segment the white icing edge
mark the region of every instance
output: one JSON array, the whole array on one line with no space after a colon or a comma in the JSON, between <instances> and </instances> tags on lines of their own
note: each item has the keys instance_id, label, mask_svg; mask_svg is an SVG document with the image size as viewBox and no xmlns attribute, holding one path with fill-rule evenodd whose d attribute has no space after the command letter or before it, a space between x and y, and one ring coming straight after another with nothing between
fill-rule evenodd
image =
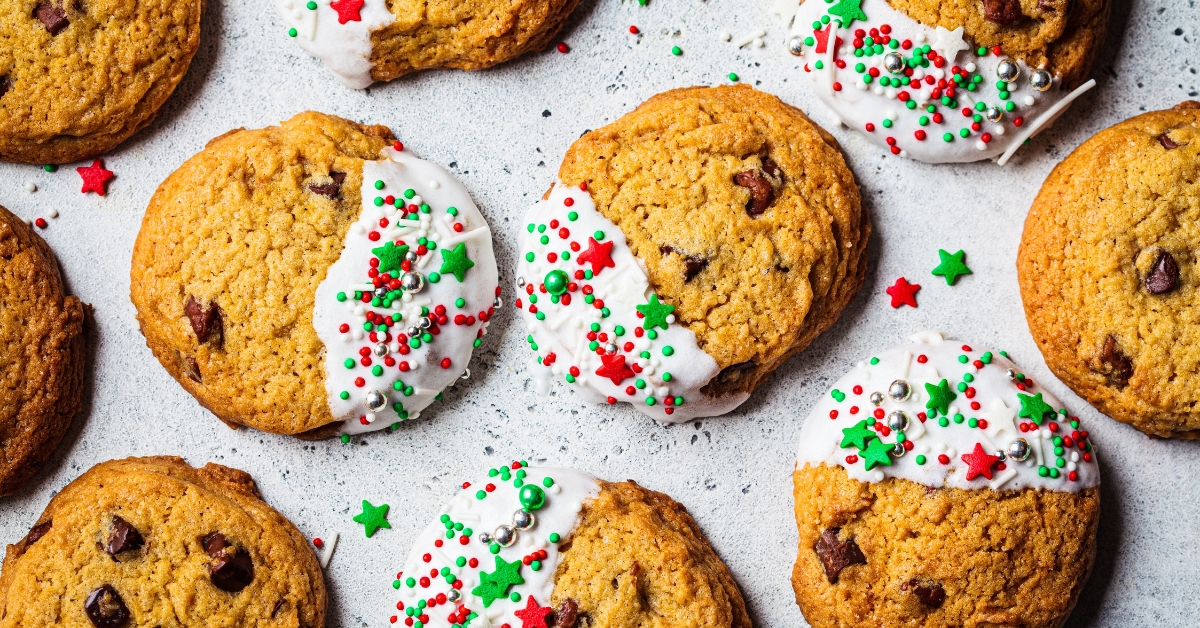
<instances>
[{"instance_id":1,"label":"white icing edge","mask_svg":"<svg viewBox=\"0 0 1200 628\"><path fill-rule=\"evenodd\" d=\"M365 288L372 249L397 236L414 245L417 237L427 235L440 245L421 258L430 266L417 265L422 274L439 267L441 245L465 242L468 257L475 262L461 283L451 275L444 275L437 284L426 281L423 289L414 295L404 294L402 309L369 308L381 314L403 311L404 319L395 331L402 331L416 315L421 305L445 304L450 320L457 313L476 315L491 308L499 280L489 227L464 186L441 166L415 157L411 152L386 148L380 161L370 161L363 164L362 209L358 219L349 227L340 257L328 270L316 292L312 323L325 348L324 365L329 407L334 417L344 422L343 431L351 434L384 429L399 419L391 403L402 402L410 420L415 419L446 388L456 383L468 366L480 328L486 329L488 322L477 319L473 325L444 324L435 339L403 356L393 336L390 355L399 361L407 361L415 368L406 372L387 366L379 378L360 365L348 370L343 364L346 358L360 359L357 349L371 342L354 337L367 319L353 312L354 307L370 308L367 304L336 301L336 294ZM401 215L393 205L374 206L375 197L391 194L399 197L409 187L433 208L415 229L410 221L393 222L386 230L378 227L379 218ZM367 411L363 402L366 391L379 390L388 394L388 403L377 418ZM465 226L461 233L454 231L440 219L451 205L459 210L457 221ZM391 388L397 378L415 389L411 396L404 396ZM365 234L374 229L384 234L378 242L368 241ZM348 320L353 320L350 334L340 333L339 326ZM353 386L352 380L361 375L368 383L362 388ZM459 296L466 300L466 308L458 309L452 305ZM451 358L451 368L445 370L439 365L443 357ZM376 179L387 183L383 190L374 189ZM343 389L352 393L345 401L339 395ZM369 416L367 425L360 423L359 416Z\"/></svg>"},{"instance_id":2,"label":"white icing edge","mask_svg":"<svg viewBox=\"0 0 1200 628\"><path fill-rule=\"evenodd\" d=\"M1026 140L1033 137L1045 127L1049 127L1066 109L1073 101L1087 91L1095 87L1096 82L1093 78L1088 81L1073 91L1040 116L1017 136L1013 143L997 161L998 165L1004 166L1014 153L1023 145Z\"/></svg>"},{"instance_id":3,"label":"white icing edge","mask_svg":"<svg viewBox=\"0 0 1200 628\"><path fill-rule=\"evenodd\" d=\"M602 269L593 284L612 314L603 320L598 310L586 305L580 293L574 293L572 304L565 307L550 302L549 295L538 293L538 309L546 314L546 321L538 321L525 302L521 310L527 328L538 346L538 356L545 356L551 350L560 358L548 368L536 361L533 369L543 377L565 378L571 365L579 366L581 371L573 388L589 401L602 404L609 396L632 404L639 411L661 422L676 423L699 417L717 416L732 411L749 397L749 393L730 394L715 399L700 392L719 372L716 361L699 347L694 333L682 325L672 324L665 330L659 328L655 348L669 345L676 351L669 358L652 352L647 390L652 387L669 389L671 396L684 398L685 402L667 414L664 403L647 406L645 389L630 397L624 391L636 378L628 379L617 385L593 372L600 366L600 358L588 348L587 333L592 322L600 322L607 333L619 324L628 330L621 340L635 342L635 357L651 343L647 337L636 338L632 332L639 324L634 306L646 303L652 291L642 263L632 253L621 230L596 210L590 193L556 181L548 200L539 200L529 211L521 224L517 276L537 286L552 269L563 269L570 275L581 266L574 260L550 263L541 255L531 263L524 258L527 252L541 250L540 233L526 231L525 226L531 223L548 224L554 217L578 236L570 238L586 245L588 235L602 230L614 244L611 256L617 267ZM660 368L672 374L672 381L666 384L657 376ZM568 243L548 229L547 234L565 249ZM517 299L527 299L526 289L517 285ZM567 222L569 210L579 213L577 221ZM539 385L543 393L548 391L548 381L543 380ZM569 208L563 204L568 197L575 203ZM666 361L682 368L667 368Z\"/></svg>"},{"instance_id":4,"label":"white icing edge","mask_svg":"<svg viewBox=\"0 0 1200 628\"><path fill-rule=\"evenodd\" d=\"M518 531L515 543L494 555L477 538L480 533L491 533L501 524L511 524L514 513L520 509L519 491L512 483L489 478L460 491L439 513L416 539L401 571L400 599L406 606L448 591L452 588L443 578L431 579L430 587L409 587L404 581L409 577L429 576L429 568L449 567L453 574L464 581L459 602L480 615L469 624L473 628L488 628L506 623L516 627L523 624L512 612L526 608L528 595L532 595L539 606L549 606L554 585L554 576L561 557L557 544L549 541L549 533L560 534L560 542L568 539L578 523L580 512L586 502L599 496L600 486L596 478L584 472L562 468L526 467L525 483L542 486L546 493L546 506L534 511L535 525L527 531ZM523 596L517 604L506 598L496 600L487 608L469 591L479 585L477 574L481 572L493 573L496 554L508 562L517 561L540 548L549 554L538 571L523 566L519 573L526 583L510 588L509 592L519 590ZM473 529L471 543L459 545L458 538L446 539L446 527L439 519L443 513ZM447 604L428 613L427 628L449 628L447 617L457 606ZM458 556L479 560L479 568L459 567L454 562ZM478 500L474 494L490 482L497 488L483 500ZM550 476L555 482L550 488L544 488L541 480ZM433 560L426 564L422 557L428 552ZM443 540L443 548L437 548L434 541Z\"/></svg>"},{"instance_id":5,"label":"white icing edge","mask_svg":"<svg viewBox=\"0 0 1200 628\"><path fill-rule=\"evenodd\" d=\"M971 489L1015 490L1029 488L1074 492L1099 485L1100 476L1093 446L1092 462L1071 459L1081 451L1075 446L1064 454L1068 465L1060 471L1058 480L1038 475L1038 464L1054 465L1052 436L1046 422L1036 432L1020 432L1015 422L1020 406L1018 394L1043 395L1043 401L1056 409L1064 407L1059 400L1036 384L1023 392L1006 375L1007 369L1020 370L1009 360L993 351L992 362L980 370L956 360L965 353L958 342L945 341L939 332L925 332L912 336L912 343L877 354L878 365L860 362L831 388L846 394L845 402L837 402L829 392L824 394L802 428L797 453L797 468L823 464L843 467L851 478L874 483L892 477L907 479L926 486ZM872 417L874 407L868 398L876 390L885 394L884 413L900 410L907 412L911 423L906 435L915 447L890 465L867 470L861 460L849 465L845 457L859 454L857 448L841 448L842 430ZM924 411L927 394L923 384L948 380L952 390L966 372L974 373L976 396L969 400L961 392L951 405L951 417L956 409L967 417L987 418L987 430L953 423L943 429L933 417L921 424L916 413ZM1006 449L1016 438L1025 438L1034 451L1026 461L1005 460L1006 470L994 471L992 481L982 476L966 481L966 464L960 457L973 451L975 443L982 443L987 454ZM887 396L888 386L897 378L909 382L913 395L902 403ZM1071 482L1066 477L1069 470L1078 471L1078 481ZM1063 422L1057 435L1070 434L1071 427ZM858 405L860 412L852 416L845 409L850 405ZM951 462L945 466L936 459L939 454L947 455ZM973 400L981 403L980 411L971 411L968 404ZM851 388L857 383L863 386L862 395L854 395ZM928 457L924 465L915 464L918 453ZM915 358L924 353L929 361L920 365ZM971 360L984 352L972 346ZM831 420L829 411L839 409L838 418Z\"/></svg>"},{"instance_id":6,"label":"white icing edge","mask_svg":"<svg viewBox=\"0 0 1200 628\"><path fill-rule=\"evenodd\" d=\"M337 12L331 8L329 0L317 0L316 11L306 9L307 0L275 0L276 8L286 25L297 30L297 36L291 37L304 49L321 60L332 71L339 82L348 87L356 89L367 88L373 81L371 74L371 33L392 23L396 20L382 0L366 0L360 11L361 21L349 21L344 24L339 24Z\"/></svg>"}]
</instances>

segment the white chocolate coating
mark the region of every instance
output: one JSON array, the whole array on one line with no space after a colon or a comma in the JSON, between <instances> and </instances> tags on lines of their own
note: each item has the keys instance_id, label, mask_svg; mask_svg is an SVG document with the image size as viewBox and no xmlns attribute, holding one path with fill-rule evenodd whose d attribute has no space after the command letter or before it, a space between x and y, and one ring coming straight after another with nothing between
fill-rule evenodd
<instances>
[{"instance_id":1,"label":"white chocolate coating","mask_svg":"<svg viewBox=\"0 0 1200 628\"><path fill-rule=\"evenodd\" d=\"M697 417L715 416L729 412L746 400L748 393L712 398L700 391L720 372L716 361L698 346L695 334L668 315L666 328L643 329L638 309L654 299L646 271L630 249L621 230L597 211L589 192L557 182L547 200L539 200L527 214L520 233L520 256L517 269L517 306L521 311L537 358L535 369L544 369L570 383L588 402L629 402L641 412L661 422L682 422ZM576 287L556 303L544 289L545 278L553 271L564 271ZM586 257L592 241L610 247L611 267L600 267L580 260L581 255ZM590 296L603 302L604 310L588 302L586 290L594 290ZM606 355L605 344L615 342L616 352ZM585 278L582 273L596 271L593 279ZM619 371L616 383L607 374ZM676 399L683 399L683 405L674 404Z\"/></svg>"},{"instance_id":2,"label":"white chocolate coating","mask_svg":"<svg viewBox=\"0 0 1200 628\"><path fill-rule=\"evenodd\" d=\"M348 231L342 253L317 289L312 323L325 347L324 360L329 406L335 418L345 421L343 431L350 434L383 429L400 420L414 419L465 372L477 339L483 335L494 310L498 276L489 227L464 187L444 168L416 157L410 151L387 148L379 161L363 163L362 213ZM414 293L407 290L390 305L373 305L354 298L355 291L368 292L374 289L368 274L375 249L400 240L419 254L419 239L436 244L411 264L425 279L423 288ZM461 242L474 266L467 269L461 282L452 274L439 272L445 251L456 249ZM446 309L433 330L429 330L431 340L413 344L406 331L422 318L422 307L436 316L439 305ZM364 331L368 312L387 317L402 315L386 332ZM429 212L417 211L411 221L393 204L375 202L388 196L403 200L411 210L427 204ZM373 411L365 404L368 392L381 391L387 398L384 408ZM412 198L403 198L407 189L417 192ZM386 348L385 356L375 352L382 343ZM387 219L387 227L380 227L381 219Z\"/></svg>"},{"instance_id":3,"label":"white chocolate coating","mask_svg":"<svg viewBox=\"0 0 1200 628\"><path fill-rule=\"evenodd\" d=\"M366 0L358 11L360 20L348 19L342 24L339 20L339 12L332 8L330 0L315 0L315 9L309 9L308 0L275 0L276 8L289 29L295 29L295 34L292 38L304 49L321 60L332 71L339 82L351 88L360 89L368 87L373 81L371 77L371 32L378 30L395 21L384 0ZM346 2L349 0L335 0L335 2Z\"/></svg>"},{"instance_id":4,"label":"white chocolate coating","mask_svg":"<svg viewBox=\"0 0 1200 628\"><path fill-rule=\"evenodd\" d=\"M1094 451L1083 432L1072 427L1061 403L1042 388L1009 376L1019 372L1015 364L1002 355L970 349L960 343L944 340L939 332L924 332L914 335L910 344L877 354L870 362L862 362L837 382L831 392L823 396L801 430L796 468L824 463L845 468L850 477L870 483L894 476L932 487L1015 489L1032 488L1073 492L1098 485L1100 477ZM902 434L914 446L900 457L890 456L890 465L876 464L871 470L857 445L842 446L862 421L887 423L895 410L907 413L909 425ZM1016 439L1024 439L1032 449L1027 460L994 460L986 473L967 480L969 465L963 455L977 456L977 444L987 456L1008 451ZM949 402L949 413L932 416L930 387L938 387L944 379L955 398ZM890 446L902 439L894 429L874 430L873 439ZM888 394L892 382L906 381L912 394L901 401ZM1028 415L1033 407L1052 408L1055 414L1036 417L1039 428ZM878 391L883 400L878 412L870 397Z\"/></svg>"}]
</instances>

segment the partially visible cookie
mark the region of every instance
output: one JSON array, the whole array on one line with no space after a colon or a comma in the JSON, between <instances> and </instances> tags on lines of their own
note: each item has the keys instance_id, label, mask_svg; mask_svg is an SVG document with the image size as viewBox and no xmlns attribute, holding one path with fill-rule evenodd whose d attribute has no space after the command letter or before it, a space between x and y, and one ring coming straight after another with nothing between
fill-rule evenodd
<instances>
[{"instance_id":1,"label":"partially visible cookie","mask_svg":"<svg viewBox=\"0 0 1200 628\"><path fill-rule=\"evenodd\" d=\"M8 546L0 578L0 628L55 626L129 627L284 626L315 628L324 627L327 599L323 576L313 551L293 524L262 501L249 474L211 463L196 470L177 457L153 457L104 462L90 469L57 494L23 540Z\"/></svg>"},{"instance_id":2,"label":"partially visible cookie","mask_svg":"<svg viewBox=\"0 0 1200 628\"><path fill-rule=\"evenodd\" d=\"M802 428L793 480L799 544L792 582L799 606L812 628L850 628L864 625L957 628L964 626L1021 626L1027 628L1058 628L1066 621L1090 573L1095 556L1100 501L1098 464L1086 430L1055 398L1028 377L1002 352L994 353L947 340L935 332L923 332L909 343L861 361L821 399Z\"/></svg>"},{"instance_id":3,"label":"partially visible cookie","mask_svg":"<svg viewBox=\"0 0 1200 628\"><path fill-rule=\"evenodd\" d=\"M69 428L73 417L80 410L86 354L84 327L85 307L76 296L67 296L56 260L47 243L17 216L0 206L0 497L16 492L50 456Z\"/></svg>"},{"instance_id":4,"label":"partially visible cookie","mask_svg":"<svg viewBox=\"0 0 1200 628\"><path fill-rule=\"evenodd\" d=\"M108 151L150 123L181 80L199 46L201 18L206 0L8 0L0 14L0 86L0 160L39 164L78 161Z\"/></svg>"},{"instance_id":5,"label":"partially visible cookie","mask_svg":"<svg viewBox=\"0 0 1200 628\"><path fill-rule=\"evenodd\" d=\"M308 111L272 128L233 131L216 139L167 178L152 198L132 253L131 294L147 344L166 369L207 408L228 424L314 438L384 429L417 416L461 377L493 314L499 287L490 229L465 188L444 168L416 157L383 128Z\"/></svg>"},{"instance_id":6,"label":"partially visible cookie","mask_svg":"<svg viewBox=\"0 0 1200 628\"><path fill-rule=\"evenodd\" d=\"M396 579L401 599L389 613L393 624L476 625L478 616L487 617L482 625L560 628L634 628L652 626L690 626L748 628L751 624L740 592L732 577L685 508L666 495L643 488L631 480L613 484L572 469L529 468L524 461L489 470L487 480L466 484L432 524L421 533Z\"/></svg>"},{"instance_id":7,"label":"partially visible cookie","mask_svg":"<svg viewBox=\"0 0 1200 628\"><path fill-rule=\"evenodd\" d=\"M331 2L305 2L301 0L275 0L276 7L288 28L287 32L301 47L322 60L340 82L352 88L365 88L375 81L389 81L414 71L429 69L483 69L545 47L563 26L579 0L477 0L470 2L439 0L388 2L381 0L335 0Z\"/></svg>"},{"instance_id":8,"label":"partially visible cookie","mask_svg":"<svg viewBox=\"0 0 1200 628\"><path fill-rule=\"evenodd\" d=\"M870 224L853 177L835 141L801 112L769 94L739 86L677 89L657 95L620 119L577 140L565 155L556 185L526 215L521 234L521 257L517 267L518 301L538 362L592 401L627 402L662 422L727 413L745 400L772 372L835 323L864 281Z\"/></svg>"},{"instance_id":9,"label":"partially visible cookie","mask_svg":"<svg viewBox=\"0 0 1200 628\"><path fill-rule=\"evenodd\" d=\"M1200 367L1200 270L1195 261L1200 245L1200 103L1188 101L1170 110L1146 113L1103 130L1077 148L1050 173L1029 211L1016 264L1028 325L1051 371L1103 413L1154 436L1200 440L1200 383L1195 376Z\"/></svg>"}]
</instances>

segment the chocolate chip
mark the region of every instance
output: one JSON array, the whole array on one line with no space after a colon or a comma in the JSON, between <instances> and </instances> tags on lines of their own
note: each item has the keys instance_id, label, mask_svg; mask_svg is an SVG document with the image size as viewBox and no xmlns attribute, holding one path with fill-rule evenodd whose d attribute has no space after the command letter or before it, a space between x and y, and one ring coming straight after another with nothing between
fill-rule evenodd
<instances>
[{"instance_id":1,"label":"chocolate chip","mask_svg":"<svg viewBox=\"0 0 1200 628\"><path fill-rule=\"evenodd\" d=\"M202 383L202 376L199 369L197 360L191 356L184 356L180 354L182 365L182 369L185 376L197 383Z\"/></svg>"},{"instance_id":2,"label":"chocolate chip","mask_svg":"<svg viewBox=\"0 0 1200 628\"><path fill-rule=\"evenodd\" d=\"M215 344L220 344L222 339L223 325L221 310L215 302L205 308L194 297L189 295L185 305L185 314L188 318L199 343L205 343L212 339Z\"/></svg>"},{"instance_id":3,"label":"chocolate chip","mask_svg":"<svg viewBox=\"0 0 1200 628\"><path fill-rule=\"evenodd\" d=\"M332 172L330 174L333 181L329 183L319 184L309 184L309 190L316 194L332 198L337 198L340 194L342 184L347 176L346 173Z\"/></svg>"},{"instance_id":4,"label":"chocolate chip","mask_svg":"<svg viewBox=\"0 0 1200 628\"><path fill-rule=\"evenodd\" d=\"M0 97L3 97L11 87L11 80L6 76L0 76Z\"/></svg>"},{"instance_id":5,"label":"chocolate chip","mask_svg":"<svg viewBox=\"0 0 1200 628\"><path fill-rule=\"evenodd\" d=\"M45 520L47 521L35 525L30 529L25 538L23 547L27 550L30 546L36 542L51 530L52 526L52 520Z\"/></svg>"},{"instance_id":6,"label":"chocolate chip","mask_svg":"<svg viewBox=\"0 0 1200 628\"><path fill-rule=\"evenodd\" d=\"M1020 0L983 0L985 20L1004 26L1012 25L1020 21L1023 16L1021 12Z\"/></svg>"},{"instance_id":7,"label":"chocolate chip","mask_svg":"<svg viewBox=\"0 0 1200 628\"><path fill-rule=\"evenodd\" d=\"M742 372L749 370L758 366L752 361L747 361L729 366L722 369L718 374L716 379L720 383L727 383L738 380Z\"/></svg>"},{"instance_id":8,"label":"chocolate chip","mask_svg":"<svg viewBox=\"0 0 1200 628\"><path fill-rule=\"evenodd\" d=\"M777 179L776 185L781 185L783 176L782 170L778 165L778 164L768 157L762 159L762 163L761 168L764 174L770 178Z\"/></svg>"},{"instance_id":9,"label":"chocolate chip","mask_svg":"<svg viewBox=\"0 0 1200 628\"><path fill-rule=\"evenodd\" d=\"M252 582L254 575L253 564L249 555L230 544L225 536L220 533L213 533L204 538L202 542L206 552L214 558L208 565L210 578L216 587L225 591L233 593L238 593Z\"/></svg>"},{"instance_id":10,"label":"chocolate chip","mask_svg":"<svg viewBox=\"0 0 1200 628\"><path fill-rule=\"evenodd\" d=\"M127 551L140 549L144 544L144 539L137 529L119 516L113 515L112 520L112 528L104 551L115 557L117 554Z\"/></svg>"},{"instance_id":11,"label":"chocolate chip","mask_svg":"<svg viewBox=\"0 0 1200 628\"><path fill-rule=\"evenodd\" d=\"M1165 133L1164 133L1158 137L1158 138L1163 147L1168 150L1172 150L1177 148L1180 146L1175 142Z\"/></svg>"},{"instance_id":12,"label":"chocolate chip","mask_svg":"<svg viewBox=\"0 0 1200 628\"><path fill-rule=\"evenodd\" d=\"M575 600L571 598L567 598L560 605L555 614L555 620L552 628L574 628L578 617L578 606Z\"/></svg>"},{"instance_id":13,"label":"chocolate chip","mask_svg":"<svg viewBox=\"0 0 1200 628\"><path fill-rule=\"evenodd\" d=\"M660 245L660 253L667 255L675 252L675 250L672 246L668 245Z\"/></svg>"},{"instance_id":14,"label":"chocolate chip","mask_svg":"<svg viewBox=\"0 0 1200 628\"><path fill-rule=\"evenodd\" d=\"M1156 295L1165 293L1176 287L1179 277L1179 266L1173 257L1166 250L1160 250L1152 271L1144 278L1143 285L1148 292Z\"/></svg>"},{"instance_id":15,"label":"chocolate chip","mask_svg":"<svg viewBox=\"0 0 1200 628\"><path fill-rule=\"evenodd\" d=\"M685 282L689 282L705 269L709 260L699 255L692 255L685 258Z\"/></svg>"},{"instance_id":16,"label":"chocolate chip","mask_svg":"<svg viewBox=\"0 0 1200 628\"><path fill-rule=\"evenodd\" d=\"M1100 360L1102 367L1099 372L1106 375L1110 382L1120 388L1124 387L1132 376L1134 368L1131 359L1122 353L1117 347L1117 339L1112 335L1108 335L1105 341L1101 353Z\"/></svg>"},{"instance_id":17,"label":"chocolate chip","mask_svg":"<svg viewBox=\"0 0 1200 628\"><path fill-rule=\"evenodd\" d=\"M746 188L750 191L751 197L746 206L747 213L752 217L756 217L764 213L770 206L774 199L775 192L770 180L759 170L745 170L734 175L733 180L739 186Z\"/></svg>"},{"instance_id":18,"label":"chocolate chip","mask_svg":"<svg viewBox=\"0 0 1200 628\"><path fill-rule=\"evenodd\" d=\"M54 37L69 25L69 21L66 17L65 11L60 7L55 6L49 3L43 3L36 6L34 12L34 16L43 24L47 31Z\"/></svg>"},{"instance_id":19,"label":"chocolate chip","mask_svg":"<svg viewBox=\"0 0 1200 628\"><path fill-rule=\"evenodd\" d=\"M907 582L901 589L907 590L911 589L914 595L924 604L932 608L940 608L945 600L945 591L941 584L937 583L927 584L920 581L914 578Z\"/></svg>"},{"instance_id":20,"label":"chocolate chip","mask_svg":"<svg viewBox=\"0 0 1200 628\"><path fill-rule=\"evenodd\" d=\"M96 628L120 628L129 620L130 614L121 597L112 586L105 584L91 592L84 603L85 612L89 619Z\"/></svg>"},{"instance_id":21,"label":"chocolate chip","mask_svg":"<svg viewBox=\"0 0 1200 628\"><path fill-rule=\"evenodd\" d=\"M867 563L866 558L853 539L842 542L838 537L841 528L826 528L814 546L814 550L822 562L824 570L828 580L831 584L836 584L841 571L849 566Z\"/></svg>"}]
</instances>

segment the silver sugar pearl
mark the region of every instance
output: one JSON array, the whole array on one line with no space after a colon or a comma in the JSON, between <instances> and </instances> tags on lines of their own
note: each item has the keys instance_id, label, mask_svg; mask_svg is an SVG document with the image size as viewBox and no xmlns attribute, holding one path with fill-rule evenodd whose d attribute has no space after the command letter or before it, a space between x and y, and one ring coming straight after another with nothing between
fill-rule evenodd
<instances>
[{"instance_id":1,"label":"silver sugar pearl","mask_svg":"<svg viewBox=\"0 0 1200 628\"><path fill-rule=\"evenodd\" d=\"M386 406L387 398L385 394L378 390L371 390L366 395L364 400L367 407L373 412L381 410Z\"/></svg>"},{"instance_id":2,"label":"silver sugar pearl","mask_svg":"<svg viewBox=\"0 0 1200 628\"><path fill-rule=\"evenodd\" d=\"M373 351L377 357L384 357L389 354L390 350L386 342L381 342L376 345Z\"/></svg>"},{"instance_id":3,"label":"silver sugar pearl","mask_svg":"<svg viewBox=\"0 0 1200 628\"><path fill-rule=\"evenodd\" d=\"M906 431L909 425L909 417L903 410L896 410L887 415L887 424L890 429L896 431Z\"/></svg>"},{"instance_id":4,"label":"silver sugar pearl","mask_svg":"<svg viewBox=\"0 0 1200 628\"><path fill-rule=\"evenodd\" d=\"M460 598L460 594L458 590L453 588L451 588L447 591L446 596L447 602L453 604L457 602Z\"/></svg>"},{"instance_id":5,"label":"silver sugar pearl","mask_svg":"<svg viewBox=\"0 0 1200 628\"><path fill-rule=\"evenodd\" d=\"M994 106L987 109L986 114L987 119L993 122L999 122L1003 119L1004 115L1004 110L999 107Z\"/></svg>"},{"instance_id":6,"label":"silver sugar pearl","mask_svg":"<svg viewBox=\"0 0 1200 628\"><path fill-rule=\"evenodd\" d=\"M469 379L471 374L469 369L467 369L460 375L460 379L464 380L468 380Z\"/></svg>"},{"instance_id":7,"label":"silver sugar pearl","mask_svg":"<svg viewBox=\"0 0 1200 628\"><path fill-rule=\"evenodd\" d=\"M894 444L890 455L894 458L899 458L904 456L907 450L902 443L898 442Z\"/></svg>"},{"instance_id":8,"label":"silver sugar pearl","mask_svg":"<svg viewBox=\"0 0 1200 628\"><path fill-rule=\"evenodd\" d=\"M518 286L522 288L526 285L526 281L524 277L518 277L516 282Z\"/></svg>"},{"instance_id":9,"label":"silver sugar pearl","mask_svg":"<svg viewBox=\"0 0 1200 628\"><path fill-rule=\"evenodd\" d=\"M493 534L493 538L496 543L502 547L509 547L516 541L516 531L514 527L510 525L502 525L497 527Z\"/></svg>"},{"instance_id":10,"label":"silver sugar pearl","mask_svg":"<svg viewBox=\"0 0 1200 628\"><path fill-rule=\"evenodd\" d=\"M911 394L911 386L904 380L894 380L889 386L888 393L891 398L896 401L904 401L908 399Z\"/></svg>"},{"instance_id":11,"label":"silver sugar pearl","mask_svg":"<svg viewBox=\"0 0 1200 628\"><path fill-rule=\"evenodd\" d=\"M432 325L432 321L430 317L422 317L417 322L418 326L422 329L429 329Z\"/></svg>"},{"instance_id":12,"label":"silver sugar pearl","mask_svg":"<svg viewBox=\"0 0 1200 628\"><path fill-rule=\"evenodd\" d=\"M522 509L515 512L513 516L513 527L518 530L524 531L533 527L535 523L535 518L532 513Z\"/></svg>"},{"instance_id":13,"label":"silver sugar pearl","mask_svg":"<svg viewBox=\"0 0 1200 628\"><path fill-rule=\"evenodd\" d=\"M410 249L405 255L405 259L411 263L418 261L419 256L415 251Z\"/></svg>"},{"instance_id":14,"label":"silver sugar pearl","mask_svg":"<svg viewBox=\"0 0 1200 628\"><path fill-rule=\"evenodd\" d=\"M493 304L494 308L500 308L503 304L500 297L498 296L494 299Z\"/></svg>"},{"instance_id":15,"label":"silver sugar pearl","mask_svg":"<svg viewBox=\"0 0 1200 628\"><path fill-rule=\"evenodd\" d=\"M1030 84L1036 91L1046 91L1051 87L1053 82L1051 74L1048 71L1040 69L1033 72L1030 76Z\"/></svg>"},{"instance_id":16,"label":"silver sugar pearl","mask_svg":"<svg viewBox=\"0 0 1200 628\"><path fill-rule=\"evenodd\" d=\"M879 406L883 403L885 399L883 393L877 391L870 393L869 399L871 404L875 406Z\"/></svg>"},{"instance_id":17,"label":"silver sugar pearl","mask_svg":"<svg viewBox=\"0 0 1200 628\"><path fill-rule=\"evenodd\" d=\"M484 532L477 536L479 542L486 546L491 544L492 540L493 540L491 534Z\"/></svg>"},{"instance_id":18,"label":"silver sugar pearl","mask_svg":"<svg viewBox=\"0 0 1200 628\"><path fill-rule=\"evenodd\" d=\"M1003 81L1010 83L1016 81L1020 73L1020 68L1016 61L1010 58L1006 58L1001 60L997 68L997 76Z\"/></svg>"},{"instance_id":19,"label":"silver sugar pearl","mask_svg":"<svg viewBox=\"0 0 1200 628\"><path fill-rule=\"evenodd\" d=\"M400 281L402 286L406 291L414 293L419 292L422 290L425 284L425 279L419 272L406 272L401 276Z\"/></svg>"},{"instance_id":20,"label":"silver sugar pearl","mask_svg":"<svg viewBox=\"0 0 1200 628\"><path fill-rule=\"evenodd\" d=\"M1031 452L1031 448L1028 442L1022 438L1018 438L1011 443L1008 448L1008 456L1017 461L1023 461L1029 458Z\"/></svg>"},{"instance_id":21,"label":"silver sugar pearl","mask_svg":"<svg viewBox=\"0 0 1200 628\"><path fill-rule=\"evenodd\" d=\"M382 299L386 296L389 290L386 286L381 286L374 289L373 294L376 297Z\"/></svg>"},{"instance_id":22,"label":"silver sugar pearl","mask_svg":"<svg viewBox=\"0 0 1200 628\"><path fill-rule=\"evenodd\" d=\"M1016 379L1016 373L1013 368L1012 370L1011 368L1006 370L1006 374L1009 379Z\"/></svg>"},{"instance_id":23,"label":"silver sugar pearl","mask_svg":"<svg viewBox=\"0 0 1200 628\"><path fill-rule=\"evenodd\" d=\"M407 334L410 338L413 337L418 337L421 335L422 331L420 327L414 325L407 328Z\"/></svg>"},{"instance_id":24,"label":"silver sugar pearl","mask_svg":"<svg viewBox=\"0 0 1200 628\"><path fill-rule=\"evenodd\" d=\"M803 40L799 37L793 37L788 40L787 45L789 52L793 55L800 56L803 52Z\"/></svg>"},{"instance_id":25,"label":"silver sugar pearl","mask_svg":"<svg viewBox=\"0 0 1200 628\"><path fill-rule=\"evenodd\" d=\"M618 350L618 346L614 342L610 342L605 344L605 352L609 354L615 354Z\"/></svg>"},{"instance_id":26,"label":"silver sugar pearl","mask_svg":"<svg viewBox=\"0 0 1200 628\"><path fill-rule=\"evenodd\" d=\"M996 450L995 455L998 459L999 462L1003 462L1006 460L1007 456L1004 450Z\"/></svg>"},{"instance_id":27,"label":"silver sugar pearl","mask_svg":"<svg viewBox=\"0 0 1200 628\"><path fill-rule=\"evenodd\" d=\"M899 74L904 72L906 66L904 58L900 53L894 52L888 52L884 58L884 66L887 71L894 74Z\"/></svg>"}]
</instances>

